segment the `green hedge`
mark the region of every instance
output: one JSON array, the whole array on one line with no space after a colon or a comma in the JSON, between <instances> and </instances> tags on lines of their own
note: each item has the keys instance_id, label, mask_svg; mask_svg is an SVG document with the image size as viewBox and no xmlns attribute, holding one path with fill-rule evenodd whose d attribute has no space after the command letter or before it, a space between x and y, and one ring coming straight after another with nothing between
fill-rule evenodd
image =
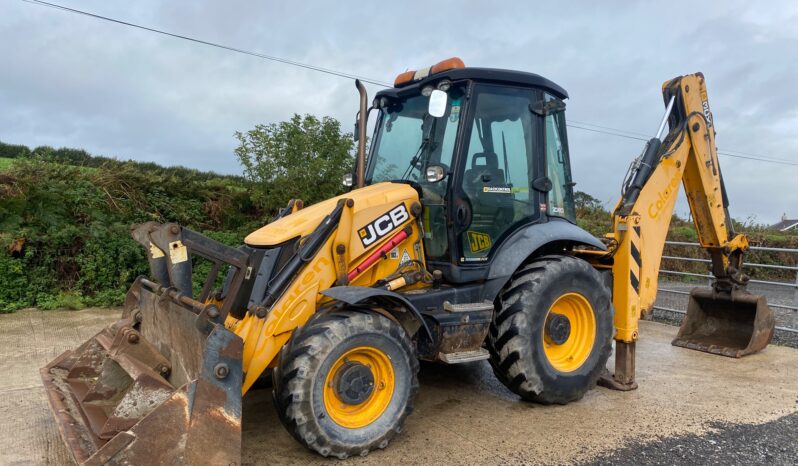
<instances>
[{"instance_id":1,"label":"green hedge","mask_svg":"<svg viewBox=\"0 0 798 466\"><path fill-rule=\"evenodd\" d=\"M165 168L152 164L93 157L80 150L37 148L31 151L24 147L0 144L0 155L15 162L0 171L0 313L27 307L51 308L119 305L127 289L136 276L147 273L147 264L142 248L130 238L130 225L148 220L173 221L203 232L229 245L239 244L247 232L263 223L273 209L253 206L248 193L248 186L242 177L224 176L183 168Z\"/></svg>"}]
</instances>

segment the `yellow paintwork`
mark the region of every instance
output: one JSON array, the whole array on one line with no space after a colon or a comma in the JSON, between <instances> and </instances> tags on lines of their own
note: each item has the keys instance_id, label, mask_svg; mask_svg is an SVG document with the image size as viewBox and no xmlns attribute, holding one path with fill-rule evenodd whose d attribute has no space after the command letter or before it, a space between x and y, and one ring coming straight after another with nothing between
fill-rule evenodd
<instances>
[{"instance_id":1,"label":"yellow paintwork","mask_svg":"<svg viewBox=\"0 0 798 466\"><path fill-rule=\"evenodd\" d=\"M325 409L332 420L343 427L354 429L365 427L378 419L389 405L394 391L395 383L395 377L392 362L388 355L377 348L364 346L351 349L338 358L329 371L324 381L323 400ZM356 405L348 404L339 398L336 390L335 381L336 374L347 361L365 365L370 369L374 380L374 384L370 396L364 401Z\"/></svg>"},{"instance_id":2,"label":"yellow paintwork","mask_svg":"<svg viewBox=\"0 0 798 466\"><path fill-rule=\"evenodd\" d=\"M615 309L616 340L632 343L638 336L638 319L652 308L656 298L658 274L666 237L680 185L684 186L701 245L711 251L728 247L730 251L747 249L747 240L742 234L729 239L721 192L714 124L709 129L701 115L708 114L711 121L704 78L699 73L682 77L680 85L685 115L690 115L686 136L680 145L678 137L668 148L663 146L663 157L642 189L631 214L625 217L618 215L614 218L614 232L608 235L617 245L611 252L613 256L613 301ZM724 262L720 264L725 271L729 251L715 255ZM640 267L632 254L633 245L639 251ZM639 280L639 292L633 285L632 275ZM663 89L669 85L670 81L663 84ZM639 227L639 235L634 227Z\"/></svg>"},{"instance_id":3,"label":"yellow paintwork","mask_svg":"<svg viewBox=\"0 0 798 466\"><path fill-rule=\"evenodd\" d=\"M358 229L401 202L409 202L410 199L418 201L418 193L410 186L405 184L385 182L358 189L304 208L296 212L275 221L249 234L245 239L246 244L252 246L275 246L298 236L306 236L312 232L323 218L330 213L341 199L351 199L354 203L354 223ZM360 243L359 239L353 236L350 240L360 248L352 250L355 255L362 253L364 248Z\"/></svg>"},{"instance_id":4,"label":"yellow paintwork","mask_svg":"<svg viewBox=\"0 0 798 466\"><path fill-rule=\"evenodd\" d=\"M573 372L583 365L589 356L594 345L596 334L596 320L592 307L586 298L578 293L572 292L561 295L551 306L549 313L560 314L568 318L570 325L570 334L567 340L559 345L550 340L545 331L543 337L544 354L552 367L559 372Z\"/></svg>"},{"instance_id":5,"label":"yellow paintwork","mask_svg":"<svg viewBox=\"0 0 798 466\"><path fill-rule=\"evenodd\" d=\"M323 218L331 212L340 200L352 200L352 205L344 207L338 227L313 259L303 267L286 291L274 302L263 319L249 312L240 320L229 315L224 325L244 340L242 364L245 376L242 390L245 394L265 369L273 364L277 355L295 328L304 324L315 312L319 305L329 300L319 293L337 283L345 284L346 274L394 235L410 224L412 234L400 243L386 258L378 261L354 279L350 285L368 286L396 271L406 250L410 259L424 261L423 247L419 234L418 220L411 213L407 220L396 226L386 235L367 247L363 246L356 232L401 203L410 214L412 204L418 202L418 193L409 185L397 183L381 183L352 191L344 195L298 210L250 234L245 241L250 246L267 246L276 245L298 236L304 237L314 231ZM344 245L344 254L336 253L338 245Z\"/></svg>"}]
</instances>

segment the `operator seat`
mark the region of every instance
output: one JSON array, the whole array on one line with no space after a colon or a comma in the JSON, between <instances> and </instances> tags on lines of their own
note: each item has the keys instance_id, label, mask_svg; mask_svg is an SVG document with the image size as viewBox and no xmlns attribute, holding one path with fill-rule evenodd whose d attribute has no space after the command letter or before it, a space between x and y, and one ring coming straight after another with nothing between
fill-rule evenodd
<instances>
[{"instance_id":1,"label":"operator seat","mask_svg":"<svg viewBox=\"0 0 798 466\"><path fill-rule=\"evenodd\" d=\"M505 183L504 172L498 165L498 155L492 152L480 152L473 155L471 163L471 168L465 171L465 181L467 186L472 187L481 191L484 186L493 183Z\"/></svg>"},{"instance_id":2,"label":"operator seat","mask_svg":"<svg viewBox=\"0 0 798 466\"><path fill-rule=\"evenodd\" d=\"M472 155L471 167L465 171L463 187L471 202L472 212L472 220L470 229L490 234L494 242L499 233L504 231L513 220L512 187L506 183L504 170L499 168L497 154L490 152L479 152Z\"/></svg>"}]
</instances>

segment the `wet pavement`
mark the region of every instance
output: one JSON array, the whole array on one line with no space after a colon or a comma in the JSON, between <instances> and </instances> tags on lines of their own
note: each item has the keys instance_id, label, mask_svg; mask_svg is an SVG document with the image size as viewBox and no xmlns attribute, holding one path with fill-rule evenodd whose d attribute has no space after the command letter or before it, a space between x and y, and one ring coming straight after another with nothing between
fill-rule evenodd
<instances>
[{"instance_id":1,"label":"wet pavement","mask_svg":"<svg viewBox=\"0 0 798 466\"><path fill-rule=\"evenodd\" d=\"M795 464L798 400L798 349L772 346L761 353L737 360L670 346L677 328L653 322L641 322L641 337L637 350L638 390L624 393L599 388L588 393L584 400L565 406L543 406L522 402L495 380L486 362L455 366L422 365L420 390L415 413L409 417L404 431L386 450L347 460L345 464L552 464L575 463L614 464ZM27 311L0 317L0 464L69 464L69 457L51 417L37 369L66 349L72 348L118 317L118 311L98 310L72 311ZM326 460L302 449L281 426L272 407L268 388L250 392L244 399L243 464L344 464L336 460Z\"/></svg>"}]
</instances>

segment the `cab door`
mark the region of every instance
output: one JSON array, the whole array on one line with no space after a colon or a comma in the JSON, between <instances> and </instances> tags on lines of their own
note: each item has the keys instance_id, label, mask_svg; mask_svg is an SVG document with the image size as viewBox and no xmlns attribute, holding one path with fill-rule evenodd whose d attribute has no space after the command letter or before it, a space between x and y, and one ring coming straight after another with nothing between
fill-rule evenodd
<instances>
[{"instance_id":1,"label":"cab door","mask_svg":"<svg viewBox=\"0 0 798 466\"><path fill-rule=\"evenodd\" d=\"M542 98L542 92L533 89L481 84L474 85L469 111L469 128L464 133L466 143L462 153L454 205L454 234L458 248L460 264L475 264L488 261L492 253L505 237L520 226L537 221L540 215L540 195L533 187L533 183L543 171L543 131L540 117L530 111L530 104Z\"/></svg>"}]
</instances>

